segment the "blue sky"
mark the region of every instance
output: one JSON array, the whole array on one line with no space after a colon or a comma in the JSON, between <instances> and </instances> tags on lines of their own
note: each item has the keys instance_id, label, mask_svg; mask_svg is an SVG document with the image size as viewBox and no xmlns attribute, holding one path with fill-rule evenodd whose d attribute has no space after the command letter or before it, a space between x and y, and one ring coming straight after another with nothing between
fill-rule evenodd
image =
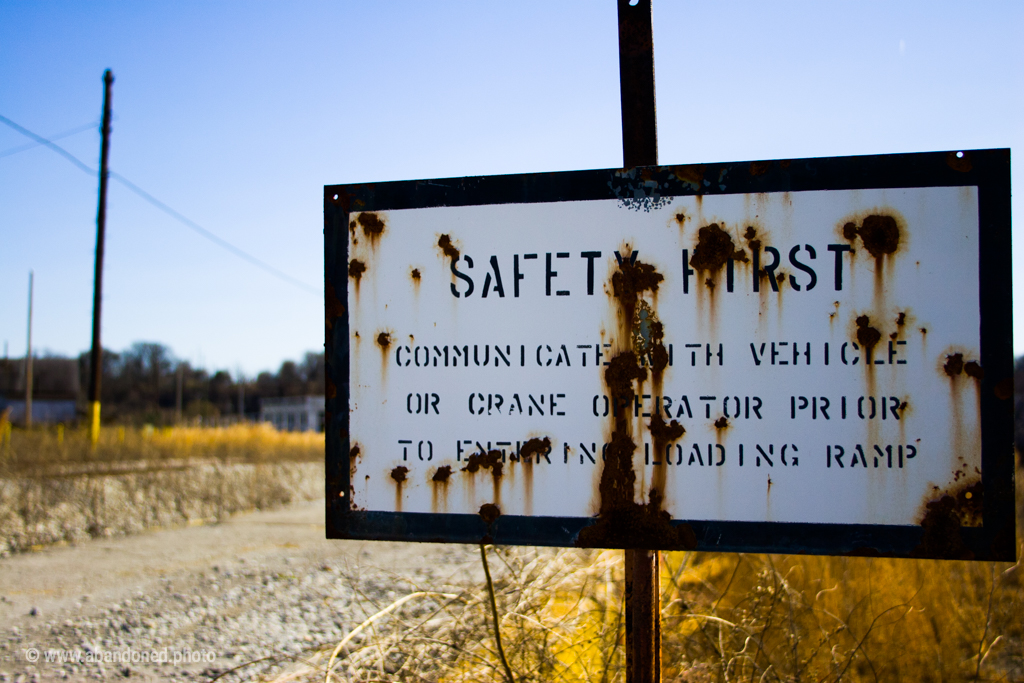
<instances>
[{"instance_id":1,"label":"blue sky","mask_svg":"<svg viewBox=\"0 0 1024 683\"><path fill-rule=\"evenodd\" d=\"M46 137L99 120L104 68L115 72L111 168L208 230L317 290L322 282L322 186L335 183L613 167L621 165L616 18L614 0L495 3L449 2L261 2L87 3L0 1L0 114ZM665 164L997 147L1013 148L1014 214L1020 215L1024 133L1024 4L1015 2L734 2L654 2L660 162ZM121 349L138 340L162 341L191 363L253 374L323 346L323 297L277 279L210 242L113 182L109 194L103 337L106 348ZM12 356L24 354L28 270L36 276L34 348L72 355L89 348L97 181L43 146L0 157L0 336ZM98 166L99 136L95 127L57 142L90 166ZM0 155L29 141L7 126L0 126ZM1024 353L1024 311L1016 316L1015 353ZM1024 237L1014 240L1014 264L1024 259Z\"/></svg>"}]
</instances>

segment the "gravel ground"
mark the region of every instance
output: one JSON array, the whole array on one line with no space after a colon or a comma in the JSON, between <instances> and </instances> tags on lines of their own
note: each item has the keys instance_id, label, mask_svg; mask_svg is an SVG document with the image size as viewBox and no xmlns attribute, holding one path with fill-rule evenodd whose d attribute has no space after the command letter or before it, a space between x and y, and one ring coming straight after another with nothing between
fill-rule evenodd
<instances>
[{"instance_id":1,"label":"gravel ground","mask_svg":"<svg viewBox=\"0 0 1024 683\"><path fill-rule=\"evenodd\" d=\"M101 679L164 680L209 680L255 660L271 657L218 679L232 681L271 677L290 666L297 655L338 642L356 625L400 597L416 590L441 591L483 579L476 546L325 541L322 501L291 506L283 510L239 515L221 524L151 532L125 538L88 541L73 547L58 547L0 559L0 681L96 680ZM154 654L167 662L113 661L116 655L139 658ZM81 661L47 662L57 651L66 651Z\"/></svg>"}]
</instances>

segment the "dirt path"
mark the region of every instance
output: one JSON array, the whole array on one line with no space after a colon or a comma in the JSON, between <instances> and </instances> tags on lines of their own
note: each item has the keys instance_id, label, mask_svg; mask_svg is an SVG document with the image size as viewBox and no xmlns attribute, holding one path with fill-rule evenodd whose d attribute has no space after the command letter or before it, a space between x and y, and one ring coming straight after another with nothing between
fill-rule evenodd
<instances>
[{"instance_id":1,"label":"dirt path","mask_svg":"<svg viewBox=\"0 0 1024 683\"><path fill-rule=\"evenodd\" d=\"M286 652L339 639L379 604L428 584L434 590L455 581L475 580L480 572L476 547L469 546L324 540L323 500L274 511L243 514L217 525L154 531L130 537L90 541L74 547L53 547L0 560L0 681L67 680L115 676L159 680L212 676L268 653ZM93 653L122 650L176 653L202 652L202 662L157 663L45 662L47 650ZM38 662L30 663L32 648L42 653Z\"/></svg>"}]
</instances>

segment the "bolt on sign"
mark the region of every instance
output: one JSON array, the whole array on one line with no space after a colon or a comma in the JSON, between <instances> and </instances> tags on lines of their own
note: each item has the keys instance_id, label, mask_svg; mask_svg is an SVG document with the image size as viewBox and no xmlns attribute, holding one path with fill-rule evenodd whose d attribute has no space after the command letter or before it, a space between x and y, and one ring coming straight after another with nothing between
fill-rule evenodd
<instances>
[{"instance_id":1,"label":"bolt on sign","mask_svg":"<svg viewBox=\"0 0 1024 683\"><path fill-rule=\"evenodd\" d=\"M328 536L340 538L840 554L1012 561L1015 550L1012 427L1012 373L1009 149L898 155L767 161L325 186Z\"/></svg>"}]
</instances>

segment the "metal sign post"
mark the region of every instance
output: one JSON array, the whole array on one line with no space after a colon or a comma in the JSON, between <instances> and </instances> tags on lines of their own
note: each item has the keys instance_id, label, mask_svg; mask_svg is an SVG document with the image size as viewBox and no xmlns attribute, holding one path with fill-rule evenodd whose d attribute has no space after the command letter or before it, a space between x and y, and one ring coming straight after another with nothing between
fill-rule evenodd
<instances>
[{"instance_id":1,"label":"metal sign post","mask_svg":"<svg viewBox=\"0 0 1024 683\"><path fill-rule=\"evenodd\" d=\"M625 168L656 166L658 162L655 80L651 0L617 0L618 11L620 87L623 155ZM653 683L661 680L660 593L659 552L646 549L626 549L625 554L625 583L626 681L636 683Z\"/></svg>"}]
</instances>

